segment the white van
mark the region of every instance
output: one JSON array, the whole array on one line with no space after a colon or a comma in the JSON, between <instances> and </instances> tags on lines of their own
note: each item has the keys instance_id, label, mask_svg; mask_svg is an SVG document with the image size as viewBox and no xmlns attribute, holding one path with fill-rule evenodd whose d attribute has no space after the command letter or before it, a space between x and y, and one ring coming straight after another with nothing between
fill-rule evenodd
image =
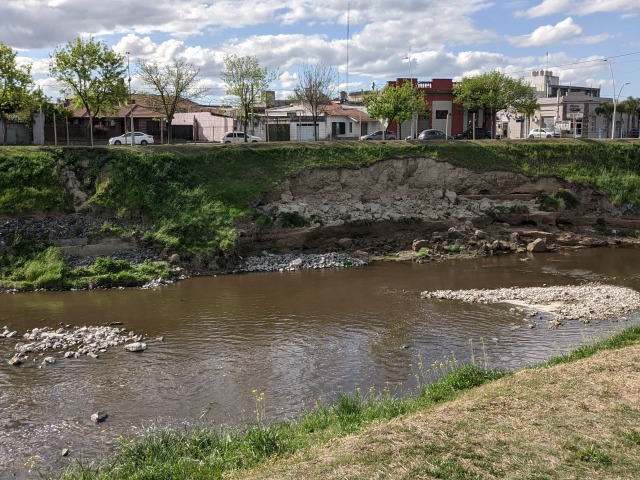
<instances>
[{"instance_id":1,"label":"white van","mask_svg":"<svg viewBox=\"0 0 640 480\"><path fill-rule=\"evenodd\" d=\"M220 143L244 143L246 137L246 142L261 142L263 138L256 136L247 135L243 132L226 132L221 139Z\"/></svg>"}]
</instances>

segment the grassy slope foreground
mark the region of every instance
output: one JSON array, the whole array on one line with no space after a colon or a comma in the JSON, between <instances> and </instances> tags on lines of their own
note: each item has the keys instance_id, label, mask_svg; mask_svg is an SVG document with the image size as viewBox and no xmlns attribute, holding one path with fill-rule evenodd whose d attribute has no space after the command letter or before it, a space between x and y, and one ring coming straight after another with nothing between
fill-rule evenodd
<instances>
[{"instance_id":1,"label":"grassy slope foreground","mask_svg":"<svg viewBox=\"0 0 640 480\"><path fill-rule=\"evenodd\" d=\"M253 472L237 474L236 479L400 479L488 479L497 478L524 479L632 479L640 476L640 344L622 350L601 352L591 358L549 368L526 370L473 390L454 401L422 412L375 425L363 433L335 440L329 444Z\"/></svg>"},{"instance_id":2,"label":"grassy slope foreground","mask_svg":"<svg viewBox=\"0 0 640 480\"><path fill-rule=\"evenodd\" d=\"M409 142L352 142L289 144L156 146L147 148L55 148L3 147L0 151L0 216L53 215L71 212L73 199L63 181L68 171L73 172L93 209L112 215L115 223L128 224L104 226L109 231L121 230L121 235L143 237L145 244L202 264L233 251L237 237L235 222L241 217L254 215L253 206L263 193L280 182L309 168L358 168L383 159L428 157L468 168L474 171L511 170L533 176L552 175L592 185L607 194L614 202L640 204L640 141L592 141L554 140L550 141L470 141L415 143ZM5 248L0 251L0 281L25 287L67 288L80 285L91 273L81 272L72 280L55 251L46 253L47 239L29 238L30 232L20 232L12 238L1 238ZM136 272L131 275L108 266L135 284ZM26 263L38 255L37 265L29 267ZM135 225L145 226L137 231Z\"/></svg>"},{"instance_id":3,"label":"grassy slope foreground","mask_svg":"<svg viewBox=\"0 0 640 480\"><path fill-rule=\"evenodd\" d=\"M423 386L416 397L399 400L388 394L345 394L332 406L321 406L292 422L269 423L265 421L265 397L256 392L256 423L241 430L214 427L194 429L161 429L142 439L123 440L120 451L100 466L73 463L60 479L220 479L408 479L636 479L640 469L640 326L628 328L610 339L584 346L565 356L555 358L542 365L512 374L486 370L474 365L454 366L450 373Z\"/></svg>"}]
</instances>

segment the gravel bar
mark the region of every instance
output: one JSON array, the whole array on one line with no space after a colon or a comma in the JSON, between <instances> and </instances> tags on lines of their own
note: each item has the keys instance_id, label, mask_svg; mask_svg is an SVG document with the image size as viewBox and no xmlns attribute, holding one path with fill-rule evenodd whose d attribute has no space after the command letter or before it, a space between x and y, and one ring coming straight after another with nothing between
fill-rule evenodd
<instances>
[{"instance_id":1,"label":"gravel bar","mask_svg":"<svg viewBox=\"0 0 640 480\"><path fill-rule=\"evenodd\" d=\"M522 288L514 287L493 289L448 290L426 291L421 293L421 298L449 299L458 300L470 303L507 303L514 304L530 311L539 311L552 315L554 323L569 320L578 320L586 323L611 318L619 318L629 314L636 313L640 310L640 293L630 288L598 283L590 283L582 285L530 287Z\"/></svg>"}]
</instances>

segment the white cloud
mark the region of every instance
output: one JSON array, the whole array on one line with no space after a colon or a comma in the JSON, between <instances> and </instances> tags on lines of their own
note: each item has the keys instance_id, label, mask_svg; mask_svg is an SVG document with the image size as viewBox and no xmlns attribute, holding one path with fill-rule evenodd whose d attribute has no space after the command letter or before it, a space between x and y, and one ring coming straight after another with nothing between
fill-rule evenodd
<instances>
[{"instance_id":1,"label":"white cloud","mask_svg":"<svg viewBox=\"0 0 640 480\"><path fill-rule=\"evenodd\" d=\"M636 0L543 0L541 3L525 10L518 11L517 15L535 18L557 14L579 15L587 15L601 13L619 13L624 16L635 15L640 14L640 3Z\"/></svg>"},{"instance_id":2,"label":"white cloud","mask_svg":"<svg viewBox=\"0 0 640 480\"><path fill-rule=\"evenodd\" d=\"M592 44L601 42L610 38L607 34L588 36L583 35L583 28L574 22L572 18L568 17L554 25L544 25L537 28L530 34L515 37L511 36L506 38L509 42L520 47L528 47L552 45L559 45L568 43Z\"/></svg>"}]
</instances>

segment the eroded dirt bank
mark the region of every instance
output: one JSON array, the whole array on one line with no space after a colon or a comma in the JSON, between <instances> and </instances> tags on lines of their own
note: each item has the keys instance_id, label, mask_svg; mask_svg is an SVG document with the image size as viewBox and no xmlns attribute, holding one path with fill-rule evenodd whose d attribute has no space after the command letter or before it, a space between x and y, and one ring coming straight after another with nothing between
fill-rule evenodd
<instances>
[{"instance_id":1,"label":"eroded dirt bank","mask_svg":"<svg viewBox=\"0 0 640 480\"><path fill-rule=\"evenodd\" d=\"M242 223L239 251L244 254L266 251L306 250L311 251L347 250L359 252L364 255L381 255L399 251L417 251L426 247L432 255L457 245L461 251L489 254L523 249L538 238L544 243L536 248L540 251L566 246L602 246L635 243L635 233L640 227L640 216L626 206L614 205L601 193L586 186L550 177L532 179L521 174L503 171L478 173L443 162L423 158L386 160L362 169L313 169L286 180L266 194L256 205L257 209L274 219L288 214L306 219L311 226L290 229L259 227L253 222Z\"/></svg>"},{"instance_id":2,"label":"eroded dirt bank","mask_svg":"<svg viewBox=\"0 0 640 480\"><path fill-rule=\"evenodd\" d=\"M302 252L319 253L335 251L350 252L364 259L373 259L398 253L397 258L423 261L440 258L445 253L480 255L519 251L529 248L536 241L535 251L547 251L566 246L593 247L636 243L636 232L640 230L640 215L623 205L613 205L603 194L586 186L551 177L533 179L518 173L503 171L476 172L427 158L384 160L361 169L310 169L277 185L256 202L255 209L273 221L269 226L252 218L241 219L237 225L240 234L236 254L224 262L183 266L195 273L210 273L240 266L241 259L266 251L270 253ZM147 258L170 260L171 252L141 248L141 236L113 237L97 234L105 223L121 224L120 220L92 212L77 182L66 182L70 195L79 199L76 214L0 219L0 243L18 229L28 229L35 239L59 246L77 264L85 264L97 256L109 256L135 261ZM282 225L282 218L287 215L307 223L304 227L289 228ZM183 260L174 256L173 261L178 264Z\"/></svg>"}]
</instances>

